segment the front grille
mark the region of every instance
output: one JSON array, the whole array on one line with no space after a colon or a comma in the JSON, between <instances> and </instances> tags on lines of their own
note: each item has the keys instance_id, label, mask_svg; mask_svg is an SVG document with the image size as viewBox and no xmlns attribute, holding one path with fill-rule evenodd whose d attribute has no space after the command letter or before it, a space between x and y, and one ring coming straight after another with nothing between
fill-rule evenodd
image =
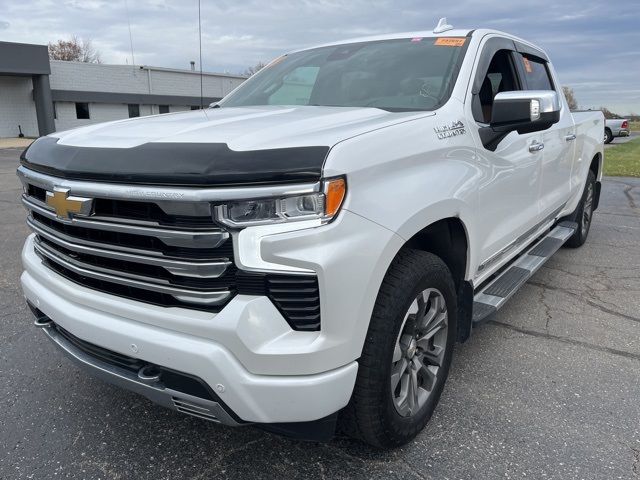
<instances>
[{"instance_id":1,"label":"front grille","mask_svg":"<svg viewBox=\"0 0 640 480\"><path fill-rule=\"evenodd\" d=\"M138 201L94 197L89 215L60 219L46 201L56 184L43 186L29 183L29 177L23 176L25 191L22 200L29 212L27 223L36 233L35 250L45 265L70 281L105 293L165 307L177 307L218 312L237 294L267 296L294 330L311 331L320 329L320 298L316 275L266 274L239 271L235 265L232 239L229 233L213 222L210 203L169 199ZM69 196L77 195L71 189Z\"/></svg>"},{"instance_id":2,"label":"front grille","mask_svg":"<svg viewBox=\"0 0 640 480\"><path fill-rule=\"evenodd\" d=\"M233 247L230 235L212 220L210 203L174 200L133 201L94 197L90 215L61 219L46 202L49 188L27 183L22 201L29 211L27 223L36 232L35 249L46 265L68 279L81 285L108 293L166 307L182 307L217 312L237 293Z\"/></svg>"}]
</instances>

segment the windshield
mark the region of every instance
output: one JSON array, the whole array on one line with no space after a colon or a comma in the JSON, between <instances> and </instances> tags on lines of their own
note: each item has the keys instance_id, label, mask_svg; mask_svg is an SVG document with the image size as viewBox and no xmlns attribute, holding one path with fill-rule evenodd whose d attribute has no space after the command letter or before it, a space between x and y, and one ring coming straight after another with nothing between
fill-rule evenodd
<instances>
[{"instance_id":1,"label":"windshield","mask_svg":"<svg viewBox=\"0 0 640 480\"><path fill-rule=\"evenodd\" d=\"M313 49L294 53L278 58L247 81L233 93L220 102L220 107L275 105L288 106L292 105L358 107L373 107L393 111L432 110L441 106L449 97L464 53L466 37L450 38L413 38L346 44Z\"/></svg>"}]
</instances>

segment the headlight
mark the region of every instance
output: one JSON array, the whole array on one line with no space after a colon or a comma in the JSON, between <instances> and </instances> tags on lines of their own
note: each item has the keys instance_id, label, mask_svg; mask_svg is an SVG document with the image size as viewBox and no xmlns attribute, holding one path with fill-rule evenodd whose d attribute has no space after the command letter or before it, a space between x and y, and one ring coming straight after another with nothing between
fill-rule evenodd
<instances>
[{"instance_id":1,"label":"headlight","mask_svg":"<svg viewBox=\"0 0 640 480\"><path fill-rule=\"evenodd\" d=\"M333 219L340 209L346 194L346 183L344 178L326 179L323 183L322 192L276 198L270 198L229 202L215 207L214 214L217 221L231 227L238 228L259 225L318 219L325 223Z\"/></svg>"}]
</instances>

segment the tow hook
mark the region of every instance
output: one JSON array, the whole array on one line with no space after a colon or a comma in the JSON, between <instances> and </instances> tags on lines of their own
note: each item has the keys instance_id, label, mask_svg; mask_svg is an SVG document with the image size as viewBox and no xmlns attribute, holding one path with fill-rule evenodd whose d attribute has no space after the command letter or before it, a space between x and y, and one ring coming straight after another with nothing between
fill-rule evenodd
<instances>
[{"instance_id":1,"label":"tow hook","mask_svg":"<svg viewBox=\"0 0 640 480\"><path fill-rule=\"evenodd\" d=\"M52 320L45 316L41 317L37 317L34 322L34 326L41 328L46 328L51 326L52 322Z\"/></svg>"},{"instance_id":2,"label":"tow hook","mask_svg":"<svg viewBox=\"0 0 640 480\"><path fill-rule=\"evenodd\" d=\"M138 372L138 378L141 382L145 384L150 385L160 382L160 377L162 373L155 365L147 364L141 368Z\"/></svg>"}]
</instances>

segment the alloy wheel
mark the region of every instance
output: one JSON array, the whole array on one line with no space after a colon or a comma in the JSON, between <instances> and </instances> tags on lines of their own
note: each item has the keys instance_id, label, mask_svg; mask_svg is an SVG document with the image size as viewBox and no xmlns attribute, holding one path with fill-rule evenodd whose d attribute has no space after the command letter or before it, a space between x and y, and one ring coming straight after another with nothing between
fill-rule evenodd
<instances>
[{"instance_id":1,"label":"alloy wheel","mask_svg":"<svg viewBox=\"0 0 640 480\"><path fill-rule=\"evenodd\" d=\"M401 416L408 417L416 415L428 400L435 386L441 368L443 364L447 346L448 317L445 299L439 290L432 288L421 291L413 301L405 315L394 349L391 373L391 393L396 410Z\"/></svg>"}]
</instances>

